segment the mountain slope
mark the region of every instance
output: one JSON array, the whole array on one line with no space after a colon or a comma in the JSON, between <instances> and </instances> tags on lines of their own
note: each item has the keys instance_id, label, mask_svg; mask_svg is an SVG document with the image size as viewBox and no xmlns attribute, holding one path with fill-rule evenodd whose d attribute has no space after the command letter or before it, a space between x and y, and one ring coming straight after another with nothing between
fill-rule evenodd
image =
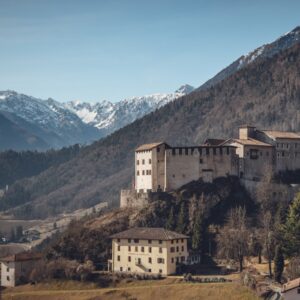
<instances>
[{"instance_id":1,"label":"mountain slope","mask_svg":"<svg viewBox=\"0 0 300 300\"><path fill-rule=\"evenodd\" d=\"M130 186L133 176L134 150L139 144L156 141L164 140L174 145L192 145L199 144L207 137L226 138L237 134L237 126L246 123L250 123L262 128L299 131L300 127L299 117L300 101L300 45L298 44L269 58L263 58L248 65L210 89L194 92L168 104L125 127L104 139L84 148L76 158L57 167L49 169L36 177L19 182L30 196L28 204L13 211L17 216L42 217L63 211L92 205L102 201L109 201L117 205L120 189ZM13 187L10 196L14 196Z\"/></svg>"},{"instance_id":2,"label":"mountain slope","mask_svg":"<svg viewBox=\"0 0 300 300\"><path fill-rule=\"evenodd\" d=\"M63 105L51 99L46 101L11 91L2 91L0 94L0 111L17 126L24 129L33 135L37 136L41 140L47 141L47 147L41 148L43 149L52 147L57 148L73 144L90 142L98 138L99 134L97 130L91 126L85 124L77 116L64 108ZM16 140L12 138L6 149L19 149L15 146ZM24 146L22 149L33 149Z\"/></svg>"},{"instance_id":3,"label":"mountain slope","mask_svg":"<svg viewBox=\"0 0 300 300\"><path fill-rule=\"evenodd\" d=\"M49 144L44 140L33 133L33 132L26 130L27 125L30 126L30 124L24 122L22 127L21 124L17 124L13 121L14 117L10 114L6 113L0 113L0 135L1 139L0 146L0 150L8 149L13 145L16 150L29 149L43 150L49 147Z\"/></svg>"},{"instance_id":4,"label":"mountain slope","mask_svg":"<svg viewBox=\"0 0 300 300\"><path fill-rule=\"evenodd\" d=\"M221 71L198 88L198 90L202 90L210 87L230 76L239 70L248 65L252 63L258 59L265 58L270 58L282 51L291 47L296 44L300 42L300 26L296 27L296 28L277 39L273 42L269 44L266 44L250 52L246 55L244 55L239 58L227 67Z\"/></svg>"}]
</instances>

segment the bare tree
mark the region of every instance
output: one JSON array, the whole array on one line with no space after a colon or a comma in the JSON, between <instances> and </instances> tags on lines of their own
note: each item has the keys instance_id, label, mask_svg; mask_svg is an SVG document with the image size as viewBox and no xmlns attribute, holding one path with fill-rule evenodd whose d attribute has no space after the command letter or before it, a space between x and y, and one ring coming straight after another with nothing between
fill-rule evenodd
<instances>
[{"instance_id":1,"label":"bare tree","mask_svg":"<svg viewBox=\"0 0 300 300\"><path fill-rule=\"evenodd\" d=\"M220 231L219 235L217 239L218 243L218 251L220 256L228 259L232 259L236 260L239 264L239 271L241 272L243 269L243 265L244 257L248 254L249 250L249 239L250 235L248 230L246 216L246 212L245 208L240 207L230 210L228 219L226 224Z\"/></svg>"},{"instance_id":2,"label":"bare tree","mask_svg":"<svg viewBox=\"0 0 300 300\"><path fill-rule=\"evenodd\" d=\"M272 260L274 256L275 243L274 234L274 223L271 212L269 211L262 211L260 218L261 229L260 232L261 232L260 237L261 243L263 247L264 255L268 261L269 269L269 276L272 277Z\"/></svg>"}]
</instances>

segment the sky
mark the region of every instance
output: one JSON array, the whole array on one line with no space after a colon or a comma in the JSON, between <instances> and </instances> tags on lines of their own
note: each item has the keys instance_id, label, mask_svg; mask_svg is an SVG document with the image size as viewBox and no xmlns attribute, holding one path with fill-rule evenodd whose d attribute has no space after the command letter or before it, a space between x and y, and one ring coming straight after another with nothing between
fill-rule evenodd
<instances>
[{"instance_id":1,"label":"sky","mask_svg":"<svg viewBox=\"0 0 300 300\"><path fill-rule=\"evenodd\" d=\"M300 0L294 0L159 0L0 0L0 90L10 90L45 99L50 97L60 101L80 100L94 102L106 99L114 102L129 97L157 93L167 93L175 91L181 85L186 83L197 87L242 55L265 43L272 41L300 24Z\"/></svg>"}]
</instances>

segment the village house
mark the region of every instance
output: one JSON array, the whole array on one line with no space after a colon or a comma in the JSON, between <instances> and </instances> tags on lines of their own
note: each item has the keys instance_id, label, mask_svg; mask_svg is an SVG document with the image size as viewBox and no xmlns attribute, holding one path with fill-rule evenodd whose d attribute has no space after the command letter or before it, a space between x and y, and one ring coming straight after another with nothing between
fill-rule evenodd
<instances>
[{"instance_id":1,"label":"village house","mask_svg":"<svg viewBox=\"0 0 300 300\"><path fill-rule=\"evenodd\" d=\"M137 273L142 273L151 275L155 275L159 274L165 276L176 273L176 268L179 263L186 263L188 259L188 255L187 242L188 236L161 228L141 228L134 228L112 235L112 259L108 261L109 270L114 272Z\"/></svg>"},{"instance_id":2,"label":"village house","mask_svg":"<svg viewBox=\"0 0 300 300\"><path fill-rule=\"evenodd\" d=\"M12 255L0 259L1 263L1 286L8 287L13 287L17 285L25 282L29 280L29 275L36 265L41 259L41 254L23 253Z\"/></svg>"}]
</instances>

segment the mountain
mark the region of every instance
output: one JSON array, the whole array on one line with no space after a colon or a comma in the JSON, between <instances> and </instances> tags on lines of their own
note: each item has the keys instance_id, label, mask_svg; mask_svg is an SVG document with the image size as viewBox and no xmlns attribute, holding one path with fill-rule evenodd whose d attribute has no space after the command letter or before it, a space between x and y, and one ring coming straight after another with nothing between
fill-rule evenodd
<instances>
[{"instance_id":1,"label":"mountain","mask_svg":"<svg viewBox=\"0 0 300 300\"><path fill-rule=\"evenodd\" d=\"M221 71L198 88L200 90L202 90L210 87L230 76L239 70L252 63L256 61L257 59L270 58L277 54L281 51L287 49L300 42L300 26L296 27L296 28L277 39L273 42L268 44L263 45L253 51L252 51L247 54L240 57L227 67Z\"/></svg>"},{"instance_id":2,"label":"mountain","mask_svg":"<svg viewBox=\"0 0 300 300\"><path fill-rule=\"evenodd\" d=\"M18 190L22 187L26 193L27 197L22 199L23 204L17 207L11 206L11 212L20 217L41 218L82 207L88 207L100 202L107 201L114 205L118 205L120 189L130 187L132 183L134 172L134 149L140 144L163 140L173 145L196 145L202 143L208 137L226 138L236 136L238 126L245 123L252 124L260 128L300 131L299 111L300 107L300 44L298 43L290 48L285 49L270 57L262 57L245 66L209 89L198 90L169 103L139 119L108 136L82 149L75 158L59 165L48 169L37 176L19 181L10 187L8 195L0 199L0 204L4 201L18 199Z\"/></svg>"},{"instance_id":3,"label":"mountain","mask_svg":"<svg viewBox=\"0 0 300 300\"><path fill-rule=\"evenodd\" d=\"M43 100L12 91L0 91L0 113L9 121L11 127L17 128L23 132L25 140L17 139L17 135L7 135L4 141L4 134L2 137L3 141L0 146L0 150L12 149L19 150L43 150L51 148L58 148L79 143L80 144L88 144L107 135L158 108L188 93L194 89L190 85L184 85L176 93L164 94L156 94L140 97L135 97L127 99L114 103L108 101L104 101L94 104L76 101L65 103L58 102L50 98L47 100ZM0 131L8 133L4 119L0 119Z\"/></svg>"},{"instance_id":4,"label":"mountain","mask_svg":"<svg viewBox=\"0 0 300 300\"><path fill-rule=\"evenodd\" d=\"M38 144L22 145L22 147L18 146L18 141L12 136L10 141L4 148L2 145L1 149L29 149L44 150L48 148L57 148L78 143L86 143L95 140L99 135L96 129L82 122L79 117L68 110L66 110L62 104L52 99L45 100L46 101L29 96L17 93L13 91L0 91L0 112L13 123L15 127L21 128L26 131L30 135L35 136L37 140L42 141ZM0 121L0 129L5 125Z\"/></svg>"},{"instance_id":5,"label":"mountain","mask_svg":"<svg viewBox=\"0 0 300 300\"><path fill-rule=\"evenodd\" d=\"M167 94L153 94L140 97L134 97L122 100L118 102L114 103L108 101L104 101L93 104L78 101L66 102L65 107L76 114L82 121L99 129L101 136L105 136L130 123L157 109L174 100L192 92L195 89L191 86L186 84L181 87L173 93Z\"/></svg>"},{"instance_id":6,"label":"mountain","mask_svg":"<svg viewBox=\"0 0 300 300\"><path fill-rule=\"evenodd\" d=\"M0 150L9 149L13 145L14 149L18 150L27 149L38 149L42 150L48 148L49 146L45 140L35 135L30 131L26 130L26 127L30 126L30 124L23 122L22 126L12 121L13 118L17 118L7 113L0 113L0 135L1 137Z\"/></svg>"}]
</instances>

